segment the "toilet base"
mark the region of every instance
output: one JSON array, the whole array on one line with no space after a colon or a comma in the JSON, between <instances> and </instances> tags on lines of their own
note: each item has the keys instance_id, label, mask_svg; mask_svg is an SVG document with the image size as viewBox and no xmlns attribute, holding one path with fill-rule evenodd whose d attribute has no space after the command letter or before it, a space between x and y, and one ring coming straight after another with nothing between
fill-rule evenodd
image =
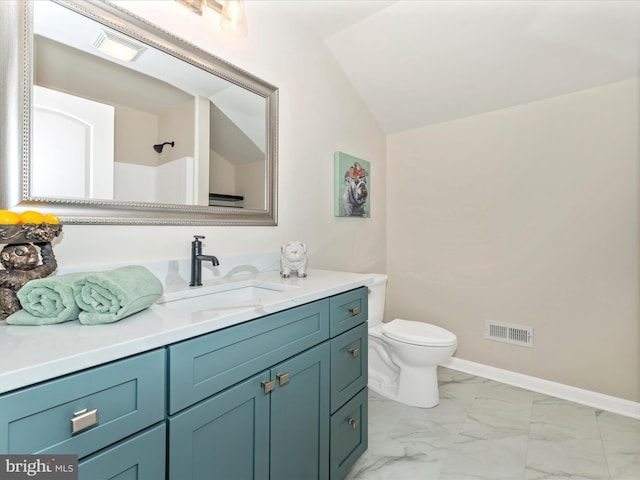
<instances>
[{"instance_id":1,"label":"toilet base","mask_svg":"<svg viewBox=\"0 0 640 480\"><path fill-rule=\"evenodd\" d=\"M456 350L457 344L446 346L428 347L400 342L385 337L382 332L382 325L369 328L368 363L368 384L370 389L381 395L404 404L421 408L433 408L439 404L439 391L437 375L437 368L439 364L449 359Z\"/></svg>"},{"instance_id":2,"label":"toilet base","mask_svg":"<svg viewBox=\"0 0 640 480\"><path fill-rule=\"evenodd\" d=\"M403 368L400 375L399 380L397 399L401 402L409 405L424 408L433 408L439 404L439 392L437 378L437 366L424 366L420 368Z\"/></svg>"},{"instance_id":3,"label":"toilet base","mask_svg":"<svg viewBox=\"0 0 640 480\"><path fill-rule=\"evenodd\" d=\"M389 399L411 406L422 408L433 408L439 404L439 393L437 377L437 366L414 369L411 373L404 370L395 378L384 375L380 375L379 372L373 371L370 365L368 388L373 391Z\"/></svg>"}]
</instances>

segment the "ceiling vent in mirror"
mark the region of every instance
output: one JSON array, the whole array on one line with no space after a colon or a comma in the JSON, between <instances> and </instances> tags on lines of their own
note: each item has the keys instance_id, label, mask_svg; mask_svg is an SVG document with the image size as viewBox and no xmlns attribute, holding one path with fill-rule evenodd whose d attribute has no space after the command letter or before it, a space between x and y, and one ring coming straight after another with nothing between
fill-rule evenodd
<instances>
[{"instance_id":1,"label":"ceiling vent in mirror","mask_svg":"<svg viewBox=\"0 0 640 480\"><path fill-rule=\"evenodd\" d=\"M130 62L136 59L146 50L145 46L139 44L124 36L119 35L111 31L105 30L101 30L97 38L92 45L106 55L124 62Z\"/></svg>"}]
</instances>

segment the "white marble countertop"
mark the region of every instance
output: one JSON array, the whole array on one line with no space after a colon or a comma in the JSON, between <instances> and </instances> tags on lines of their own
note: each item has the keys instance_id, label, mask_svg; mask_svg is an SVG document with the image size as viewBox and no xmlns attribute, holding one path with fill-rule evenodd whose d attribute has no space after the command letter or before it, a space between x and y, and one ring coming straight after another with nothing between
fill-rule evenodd
<instances>
[{"instance_id":1,"label":"white marble countertop","mask_svg":"<svg viewBox=\"0 0 640 480\"><path fill-rule=\"evenodd\" d=\"M194 313L179 312L172 308L170 303L158 303L143 311L115 323L100 325L82 325L77 321L45 326L15 326L0 322L0 393L9 391L180 341L343 292L372 283L372 275L309 269L307 278L290 277L284 280L277 271L249 273L205 281L203 287L191 288L184 284L165 287L165 298L169 299L181 296L181 292L188 292L192 295L198 288L205 289L231 282L246 280L281 284L284 291L253 304L232 305Z\"/></svg>"}]
</instances>

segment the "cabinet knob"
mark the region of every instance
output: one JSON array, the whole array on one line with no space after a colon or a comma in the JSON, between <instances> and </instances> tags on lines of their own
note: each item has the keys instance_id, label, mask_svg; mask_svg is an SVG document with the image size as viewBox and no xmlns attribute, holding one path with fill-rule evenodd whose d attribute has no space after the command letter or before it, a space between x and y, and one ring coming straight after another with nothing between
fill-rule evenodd
<instances>
[{"instance_id":1,"label":"cabinet knob","mask_svg":"<svg viewBox=\"0 0 640 480\"><path fill-rule=\"evenodd\" d=\"M349 308L349 312L354 316L358 315L360 312L360 308L356 306L354 307Z\"/></svg>"},{"instance_id":2,"label":"cabinet knob","mask_svg":"<svg viewBox=\"0 0 640 480\"><path fill-rule=\"evenodd\" d=\"M358 428L359 424L359 419L354 418L350 418L348 421L348 422L354 430Z\"/></svg>"},{"instance_id":3,"label":"cabinet knob","mask_svg":"<svg viewBox=\"0 0 640 480\"><path fill-rule=\"evenodd\" d=\"M360 353L360 349L358 348L350 348L348 351L354 359L358 357Z\"/></svg>"},{"instance_id":4,"label":"cabinet knob","mask_svg":"<svg viewBox=\"0 0 640 480\"><path fill-rule=\"evenodd\" d=\"M287 373L278 373L276 376L279 382L279 386L282 386L288 383L290 379L290 375L287 371Z\"/></svg>"},{"instance_id":5,"label":"cabinet knob","mask_svg":"<svg viewBox=\"0 0 640 480\"><path fill-rule=\"evenodd\" d=\"M98 423L99 419L98 409L96 409L89 411L86 408L74 413L71 422L71 434L75 434L80 432Z\"/></svg>"},{"instance_id":6,"label":"cabinet knob","mask_svg":"<svg viewBox=\"0 0 640 480\"><path fill-rule=\"evenodd\" d=\"M261 380L261 385L265 394L268 394L275 389L275 380L267 381L268 380L263 380L262 382Z\"/></svg>"}]
</instances>

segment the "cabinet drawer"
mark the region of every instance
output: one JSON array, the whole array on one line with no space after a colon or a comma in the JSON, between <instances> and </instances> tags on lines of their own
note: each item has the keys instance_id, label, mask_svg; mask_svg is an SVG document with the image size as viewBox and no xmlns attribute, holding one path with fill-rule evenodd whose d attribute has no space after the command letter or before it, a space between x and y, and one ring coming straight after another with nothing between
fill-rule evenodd
<instances>
[{"instance_id":1,"label":"cabinet drawer","mask_svg":"<svg viewBox=\"0 0 640 480\"><path fill-rule=\"evenodd\" d=\"M0 397L0 453L53 453L76 454L81 458L162 420L165 412L165 355L164 348L50 381L39 385L23 389ZM73 434L71 430L73 414L84 409L97 411L97 421L89 421L90 426Z\"/></svg>"},{"instance_id":2,"label":"cabinet drawer","mask_svg":"<svg viewBox=\"0 0 640 480\"><path fill-rule=\"evenodd\" d=\"M368 412L367 389L365 388L335 413L331 418L330 474L331 480L338 480L344 478L348 471L368 447Z\"/></svg>"},{"instance_id":3,"label":"cabinet drawer","mask_svg":"<svg viewBox=\"0 0 640 480\"><path fill-rule=\"evenodd\" d=\"M311 347L329 338L329 300L322 300L264 317L180 343L169 347L169 412L173 414L238 382L263 370L265 366L272 365Z\"/></svg>"},{"instance_id":4,"label":"cabinet drawer","mask_svg":"<svg viewBox=\"0 0 640 480\"><path fill-rule=\"evenodd\" d=\"M331 315L330 328L330 335L332 338L364 322L368 319L368 287L362 287L357 289L334 296L330 298L330 311Z\"/></svg>"},{"instance_id":5,"label":"cabinet drawer","mask_svg":"<svg viewBox=\"0 0 640 480\"><path fill-rule=\"evenodd\" d=\"M161 480L165 478L166 427L163 423L87 458L79 463L78 469L79 473L78 480L103 480L124 479L147 480Z\"/></svg>"},{"instance_id":6,"label":"cabinet drawer","mask_svg":"<svg viewBox=\"0 0 640 480\"><path fill-rule=\"evenodd\" d=\"M331 340L331 412L333 412L367 385L368 377L368 323L366 322L354 328Z\"/></svg>"}]
</instances>

